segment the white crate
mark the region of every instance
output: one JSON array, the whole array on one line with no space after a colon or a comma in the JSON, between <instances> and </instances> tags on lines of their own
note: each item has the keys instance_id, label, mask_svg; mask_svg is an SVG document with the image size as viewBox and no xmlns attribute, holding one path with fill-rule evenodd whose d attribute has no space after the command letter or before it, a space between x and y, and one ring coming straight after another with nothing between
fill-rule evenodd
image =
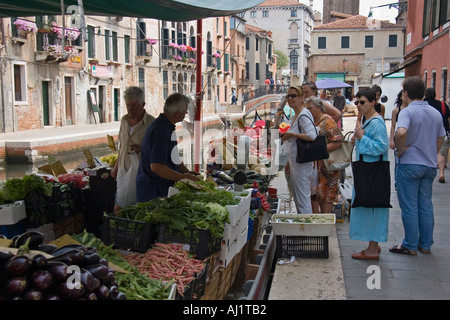
<instances>
[{"instance_id":1,"label":"white crate","mask_svg":"<svg viewBox=\"0 0 450 320\"><path fill-rule=\"evenodd\" d=\"M248 189L241 192L232 192L236 197L236 198L240 199L240 203L236 205L227 205L226 208L229 214L230 224L232 225L236 225L237 223L241 218L248 211L250 207L251 197L251 190L253 189ZM245 197L240 196L243 192L247 192L247 196Z\"/></svg>"},{"instance_id":2,"label":"white crate","mask_svg":"<svg viewBox=\"0 0 450 320\"><path fill-rule=\"evenodd\" d=\"M0 225L13 225L15 224L26 217L26 213L25 204L23 200L19 200L11 204L8 204L0 205Z\"/></svg>"},{"instance_id":3,"label":"white crate","mask_svg":"<svg viewBox=\"0 0 450 320\"><path fill-rule=\"evenodd\" d=\"M219 267L227 267L234 257L239 251L237 250L238 244L238 239L236 238L227 245L223 245L221 246L221 250L218 257Z\"/></svg>"},{"instance_id":4,"label":"white crate","mask_svg":"<svg viewBox=\"0 0 450 320\"><path fill-rule=\"evenodd\" d=\"M271 218L270 222L272 226L275 235L296 236L330 236L334 227L336 223L336 219L335 214L274 214ZM294 222L287 222L286 219L296 220L300 218L309 218L313 221L318 218L326 218L330 219L330 222L321 223L317 222L306 223Z\"/></svg>"}]
</instances>

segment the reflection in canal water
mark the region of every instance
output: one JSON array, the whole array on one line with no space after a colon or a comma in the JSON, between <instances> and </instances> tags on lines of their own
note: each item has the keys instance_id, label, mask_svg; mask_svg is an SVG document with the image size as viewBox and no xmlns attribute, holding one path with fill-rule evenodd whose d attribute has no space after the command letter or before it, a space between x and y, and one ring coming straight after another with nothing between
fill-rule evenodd
<instances>
[{"instance_id":1,"label":"reflection in canal water","mask_svg":"<svg viewBox=\"0 0 450 320\"><path fill-rule=\"evenodd\" d=\"M50 156L48 161L41 162L34 164L26 164L22 163L18 164L7 163L5 162L0 165L0 181L8 180L14 178L21 178L25 175L28 175L34 173L38 173L38 169L39 167L47 164L51 164L57 161L60 161L68 173L69 172L77 168L80 164L86 161L86 158L82 150L75 150L69 154L59 155L54 155ZM95 157L100 157L108 155L115 152L107 147L103 147L105 148L90 149L91 153Z\"/></svg>"}]
</instances>

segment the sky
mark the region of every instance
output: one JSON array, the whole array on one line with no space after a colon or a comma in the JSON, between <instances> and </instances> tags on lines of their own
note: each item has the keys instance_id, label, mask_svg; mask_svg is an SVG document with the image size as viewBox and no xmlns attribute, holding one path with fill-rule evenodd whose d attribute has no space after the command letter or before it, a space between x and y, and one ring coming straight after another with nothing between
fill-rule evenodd
<instances>
[{"instance_id":1,"label":"sky","mask_svg":"<svg viewBox=\"0 0 450 320\"><path fill-rule=\"evenodd\" d=\"M398 9L394 8L389 9L388 5L387 7L375 8L372 9L374 19L389 20L390 22L395 23L395 19L398 14ZM368 16L371 6L373 7L381 5L388 4L397 3L399 0L360 0L360 15ZM323 0L313 0L313 9L322 13L323 13ZM299 3L309 4L309 0L300 0ZM341 1L337 0L335 1Z\"/></svg>"}]
</instances>

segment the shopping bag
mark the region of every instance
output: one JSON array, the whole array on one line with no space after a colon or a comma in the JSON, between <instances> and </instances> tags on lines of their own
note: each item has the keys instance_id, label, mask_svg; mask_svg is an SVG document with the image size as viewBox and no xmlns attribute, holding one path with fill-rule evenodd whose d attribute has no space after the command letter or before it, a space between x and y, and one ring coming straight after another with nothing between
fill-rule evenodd
<instances>
[{"instance_id":1,"label":"shopping bag","mask_svg":"<svg viewBox=\"0 0 450 320\"><path fill-rule=\"evenodd\" d=\"M353 145L352 145L351 141L343 140L341 147L333 151L329 152L329 158L324 160L325 165L329 171L339 171L344 169L350 166L351 162L351 157Z\"/></svg>"},{"instance_id":2,"label":"shopping bag","mask_svg":"<svg viewBox=\"0 0 450 320\"><path fill-rule=\"evenodd\" d=\"M355 195L352 204L352 208L358 207L383 208L393 208L390 204L391 187L390 176L390 166L389 161L384 161L381 154L379 161L371 162L363 162L363 155L360 155L359 161L352 162L353 178Z\"/></svg>"},{"instance_id":3,"label":"shopping bag","mask_svg":"<svg viewBox=\"0 0 450 320\"><path fill-rule=\"evenodd\" d=\"M117 181L117 188L116 192L117 204L122 208L132 205L136 204L136 177L139 166L139 159L136 153L130 154L131 160L130 166L127 171L123 170L119 170L116 181Z\"/></svg>"},{"instance_id":4,"label":"shopping bag","mask_svg":"<svg viewBox=\"0 0 450 320\"><path fill-rule=\"evenodd\" d=\"M308 141L297 138L296 141L297 145L297 149L296 162L299 163L303 163L320 160L328 159L329 155L327 148L327 139L325 134L318 135L316 126L314 126L317 135L316 139L312 141Z\"/></svg>"}]
</instances>

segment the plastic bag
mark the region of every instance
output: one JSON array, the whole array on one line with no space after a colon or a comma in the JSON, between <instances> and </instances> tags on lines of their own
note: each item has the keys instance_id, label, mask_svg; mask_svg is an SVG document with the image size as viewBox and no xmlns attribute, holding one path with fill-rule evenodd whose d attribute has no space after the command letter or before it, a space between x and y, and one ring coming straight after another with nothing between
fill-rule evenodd
<instances>
[{"instance_id":1,"label":"plastic bag","mask_svg":"<svg viewBox=\"0 0 450 320\"><path fill-rule=\"evenodd\" d=\"M121 208L136 204L136 184L135 182L137 173L139 166L139 159L136 153L130 154L131 160L130 166L127 171L119 169L116 181L117 181L117 189L116 193L117 203Z\"/></svg>"}]
</instances>

